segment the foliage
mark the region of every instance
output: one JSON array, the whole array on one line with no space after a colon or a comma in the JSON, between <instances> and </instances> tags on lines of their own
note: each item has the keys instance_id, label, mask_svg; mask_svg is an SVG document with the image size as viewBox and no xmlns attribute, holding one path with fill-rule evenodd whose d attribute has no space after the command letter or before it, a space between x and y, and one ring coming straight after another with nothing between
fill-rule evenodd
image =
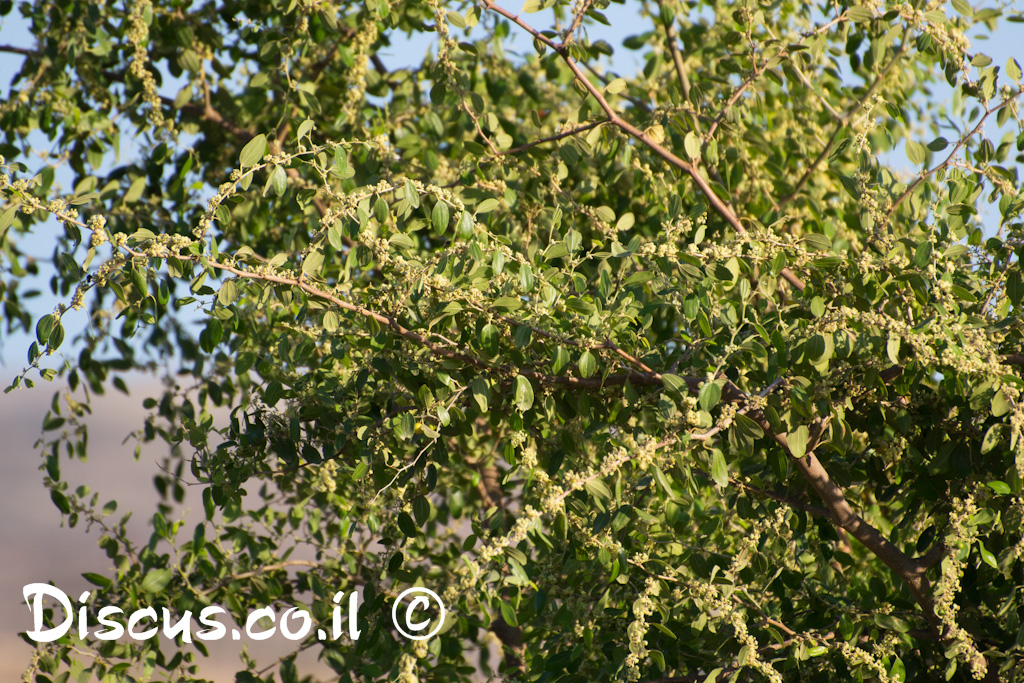
<instances>
[{"instance_id":1,"label":"foliage","mask_svg":"<svg viewBox=\"0 0 1024 683\"><path fill-rule=\"evenodd\" d=\"M1024 475L1022 380L1021 67L974 52L964 33L1017 17L962 1L893 3L635 2L623 47L589 37L608 1L528 0L523 10L493 3L155 0L120 3L34 1L17 6L34 33L35 49L5 48L23 60L8 99L0 105L5 331L34 330L29 367L13 384L27 386L39 375L77 393L46 415L42 468L53 500L71 523L100 524L111 567L86 574L98 586L89 605L163 606L178 614L220 604L241 624L255 608L305 605L326 624L335 591L361 590L361 638L307 642L343 680L467 681L479 665L513 681L1012 680L1022 675ZM110 505L61 477L62 459L85 457L89 400L141 369L166 377L166 391L143 402L152 414L135 434L140 444L168 444L150 539L131 539ZM202 680L202 642L80 640L74 633L37 649L31 680ZM450 612L439 635L419 643L401 638L389 621L390 600L413 584L440 592ZM51 287L67 303L43 317L30 311L23 278L39 269L25 254L46 219L60 222ZM389 70L377 53L434 31L435 47L418 67ZM291 656L264 670L250 665L236 680L302 680ZM202 496L206 522L188 528L179 517L185 490ZM611 54L637 54L644 67L634 76L608 70ZM87 314L87 331L65 340L64 322ZM487 661L488 631L502 641L502 661ZM953 89L951 109L935 94L944 82Z\"/></svg>"}]
</instances>

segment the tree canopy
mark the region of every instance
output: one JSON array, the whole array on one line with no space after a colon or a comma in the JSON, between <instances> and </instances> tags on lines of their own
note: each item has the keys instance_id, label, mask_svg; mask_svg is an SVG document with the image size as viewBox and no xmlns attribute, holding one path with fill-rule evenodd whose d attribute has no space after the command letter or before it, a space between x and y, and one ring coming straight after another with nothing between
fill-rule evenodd
<instances>
[{"instance_id":1,"label":"tree canopy","mask_svg":"<svg viewBox=\"0 0 1024 683\"><path fill-rule=\"evenodd\" d=\"M34 47L0 46L20 67L0 108L0 267L5 335L33 332L28 365L8 390L49 381L59 389L43 425L41 472L52 499L71 525L99 526L110 566L82 568L96 588L86 609L164 607L176 615L222 605L239 625L258 608L304 607L327 629L336 592L359 593L360 638L303 639L342 680L455 681L491 676L514 681L1014 681L1024 675L1024 392L1021 307L1024 246L1019 62L994 63L967 37L1022 15L965 1L831 2L528 0L522 8L495 2L279 0L24 1L16 8L30 28ZM144 424L124 426L140 444L166 444L148 538L132 538L117 506L61 477L61 461L87 456L90 401L142 370L166 380ZM27 681L203 680L203 642L107 640L73 631L36 649ZM414 585L437 591L448 614L429 640L405 639L390 619L392 601ZM293 657L242 665L236 681L308 680ZM380 58L427 34L434 45L420 63L397 69ZM63 303L53 312L34 311L26 284L41 271ZM60 224L50 267L28 257L49 220ZM591 36L626 11L620 45ZM183 523L185 496L206 511L202 524Z\"/></svg>"}]
</instances>

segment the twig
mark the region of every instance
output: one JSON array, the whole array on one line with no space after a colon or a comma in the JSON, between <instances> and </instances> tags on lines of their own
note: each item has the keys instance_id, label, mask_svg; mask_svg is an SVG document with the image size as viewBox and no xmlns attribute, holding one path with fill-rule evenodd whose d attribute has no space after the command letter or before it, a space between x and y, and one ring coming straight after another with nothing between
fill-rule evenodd
<instances>
[{"instance_id":1,"label":"twig","mask_svg":"<svg viewBox=\"0 0 1024 683\"><path fill-rule=\"evenodd\" d=\"M497 156L502 156L514 154L527 150L544 143L555 141L578 134L579 133L590 130L608 122L607 120L600 120L587 123L551 136L539 139L521 146L504 151L498 152Z\"/></svg>"},{"instance_id":2,"label":"twig","mask_svg":"<svg viewBox=\"0 0 1024 683\"><path fill-rule=\"evenodd\" d=\"M565 48L568 44L572 42L574 38L574 34L581 24L586 13L588 11L593 0L583 0L583 4L578 13L574 16L573 21L566 35L561 44L561 47Z\"/></svg>"},{"instance_id":3,"label":"twig","mask_svg":"<svg viewBox=\"0 0 1024 683\"><path fill-rule=\"evenodd\" d=\"M887 224L898 207L913 191L929 177L938 171L950 165L953 161L955 156L968 140L978 133L990 116L1008 105L1019 97L1023 91L1019 91L1005 99L1002 103L991 109L987 109L985 114L971 131L960 139L945 160L927 171L920 173L916 179L904 190L886 212L884 224Z\"/></svg>"},{"instance_id":4,"label":"twig","mask_svg":"<svg viewBox=\"0 0 1024 683\"><path fill-rule=\"evenodd\" d=\"M909 42L904 40L900 48L889 62L882 70L861 98L856 102L837 120L837 124L828 141L799 179L790 193L776 203L779 208L783 207L795 198L817 168L829 153L836 138L845 125L851 118L875 92L909 47Z\"/></svg>"},{"instance_id":5,"label":"twig","mask_svg":"<svg viewBox=\"0 0 1024 683\"><path fill-rule=\"evenodd\" d=\"M672 57L675 69L680 85L682 97L684 101L689 101L690 85L689 80L682 60L682 56L678 46L679 39L674 27L674 20L665 24L666 41ZM662 0L658 0L659 7L663 6Z\"/></svg>"},{"instance_id":6,"label":"twig","mask_svg":"<svg viewBox=\"0 0 1024 683\"><path fill-rule=\"evenodd\" d=\"M483 7L510 20L525 30L537 40L559 53L563 60L583 87L595 98L611 123L642 143L663 160L687 174L700 190L718 214L724 218L739 234L746 235L747 231L736 214L714 191L708 182L693 165L683 160L635 126L621 117L604 96L589 80L563 44L556 43L516 15L488 0L482 0ZM786 267L780 274L790 285L800 290L806 287L805 283Z\"/></svg>"},{"instance_id":7,"label":"twig","mask_svg":"<svg viewBox=\"0 0 1024 683\"><path fill-rule=\"evenodd\" d=\"M253 570L229 576L225 578L213 586L205 590L198 592L197 595L201 597L226 586L233 581L239 581L251 578L261 574L280 570L291 567L302 567L315 568L319 566L317 562L306 560L290 560L263 566Z\"/></svg>"}]
</instances>

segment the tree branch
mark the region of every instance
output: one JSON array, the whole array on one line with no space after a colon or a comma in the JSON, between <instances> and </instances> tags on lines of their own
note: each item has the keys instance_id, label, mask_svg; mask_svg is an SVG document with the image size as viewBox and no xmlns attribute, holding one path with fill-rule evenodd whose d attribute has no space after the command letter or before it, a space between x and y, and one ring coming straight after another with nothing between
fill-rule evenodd
<instances>
[{"instance_id":1,"label":"tree branch","mask_svg":"<svg viewBox=\"0 0 1024 683\"><path fill-rule=\"evenodd\" d=\"M816 169L829 153L836 138L850 119L875 92L889 73L909 47L908 41L904 40L900 48L886 66L879 73L874 81L861 98L850 107L837 121L838 125L834 129L832 134L823 148L801 176L790 193L778 201L777 207L781 208L793 200L810 178Z\"/></svg>"},{"instance_id":2,"label":"tree branch","mask_svg":"<svg viewBox=\"0 0 1024 683\"><path fill-rule=\"evenodd\" d=\"M589 80L576 62L569 54L565 45L556 43L515 15L490 0L481 0L484 8L505 17L531 34L534 38L557 52L583 87L593 96L607 116L609 122L642 143L658 156L690 177L714 209L739 234L746 235L747 231L734 211L714 192L709 183L693 165L683 160L628 121L622 118L597 88ZM790 285L800 290L806 287L805 283L786 267L780 274Z\"/></svg>"},{"instance_id":3,"label":"tree branch","mask_svg":"<svg viewBox=\"0 0 1024 683\"><path fill-rule=\"evenodd\" d=\"M8 45L0 45L0 52L16 54L27 57L34 56L37 54L35 50Z\"/></svg>"},{"instance_id":4,"label":"tree branch","mask_svg":"<svg viewBox=\"0 0 1024 683\"><path fill-rule=\"evenodd\" d=\"M561 47L564 48L573 41L575 32L580 26L587 11L588 11L593 0L584 0L583 4L578 13L574 16L573 21L566 35L561 44Z\"/></svg>"},{"instance_id":5,"label":"tree branch","mask_svg":"<svg viewBox=\"0 0 1024 683\"><path fill-rule=\"evenodd\" d=\"M690 85L689 80L682 60L682 56L678 46L678 36L675 30L674 21L665 23L666 40L671 55L676 73L678 79L683 100L689 101ZM663 6L662 0L658 0L659 7Z\"/></svg>"},{"instance_id":6,"label":"tree branch","mask_svg":"<svg viewBox=\"0 0 1024 683\"><path fill-rule=\"evenodd\" d=\"M808 448L803 457L796 457L789 446L786 433L775 433L762 411L757 410L748 414L775 442L781 446L804 478L823 501L834 524L845 530L877 557L899 577L910 590L932 627L938 630L940 622L934 611L934 604L926 571L942 554L934 549L921 558L913 558L905 554L853 510L840 487L833 482L827 471L818 459L812 448ZM824 431L824 421L820 420L814 424L819 437ZM730 393L741 392L737 387Z\"/></svg>"},{"instance_id":7,"label":"tree branch","mask_svg":"<svg viewBox=\"0 0 1024 683\"><path fill-rule=\"evenodd\" d=\"M929 177L938 171L945 168L951 164L959 150L965 146L968 140L979 132L988 118L992 115L1008 105L1019 97L1023 91L1019 91L1007 97L1007 98L997 106L991 109L986 109L986 113L981 118L975 127L966 135L959 140L945 160L927 171L920 173L916 179L901 193L887 211L885 218L886 225L902 202Z\"/></svg>"},{"instance_id":8,"label":"tree branch","mask_svg":"<svg viewBox=\"0 0 1024 683\"><path fill-rule=\"evenodd\" d=\"M590 130L608 122L607 120L600 120L587 123L551 136L539 139L521 146L507 150L499 152L497 156L502 156L514 154L524 151L545 143L559 140L586 131Z\"/></svg>"},{"instance_id":9,"label":"tree branch","mask_svg":"<svg viewBox=\"0 0 1024 683\"><path fill-rule=\"evenodd\" d=\"M248 142L255 134L227 119L209 104L204 106L193 103L188 103L176 107L173 99L164 96L160 96L161 103L168 108L175 109L184 114L188 114L215 124L223 129L234 137L240 142Z\"/></svg>"}]
</instances>

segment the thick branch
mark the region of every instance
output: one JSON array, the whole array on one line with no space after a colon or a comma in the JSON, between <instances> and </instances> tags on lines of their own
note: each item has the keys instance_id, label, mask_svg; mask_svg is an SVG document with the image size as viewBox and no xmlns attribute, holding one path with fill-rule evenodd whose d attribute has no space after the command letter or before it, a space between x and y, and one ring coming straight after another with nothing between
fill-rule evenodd
<instances>
[{"instance_id":1,"label":"thick branch","mask_svg":"<svg viewBox=\"0 0 1024 683\"><path fill-rule=\"evenodd\" d=\"M834 524L848 532L896 574L907 585L932 627L938 628L939 622L934 610L934 604L926 571L937 558L931 553L921 558L913 558L907 555L882 535L880 531L857 514L850 505L840 487L836 485L811 448L807 450L803 457L795 457L789 445L786 434L775 432L761 411L750 411L749 416L777 443L783 448L797 469L822 500ZM824 430L824 423L820 420L817 424L818 437ZM732 395L743 392L733 385Z\"/></svg>"},{"instance_id":2,"label":"thick branch","mask_svg":"<svg viewBox=\"0 0 1024 683\"><path fill-rule=\"evenodd\" d=\"M37 55L35 50L8 45L0 45L0 52L16 54L27 57Z\"/></svg>"}]
</instances>

